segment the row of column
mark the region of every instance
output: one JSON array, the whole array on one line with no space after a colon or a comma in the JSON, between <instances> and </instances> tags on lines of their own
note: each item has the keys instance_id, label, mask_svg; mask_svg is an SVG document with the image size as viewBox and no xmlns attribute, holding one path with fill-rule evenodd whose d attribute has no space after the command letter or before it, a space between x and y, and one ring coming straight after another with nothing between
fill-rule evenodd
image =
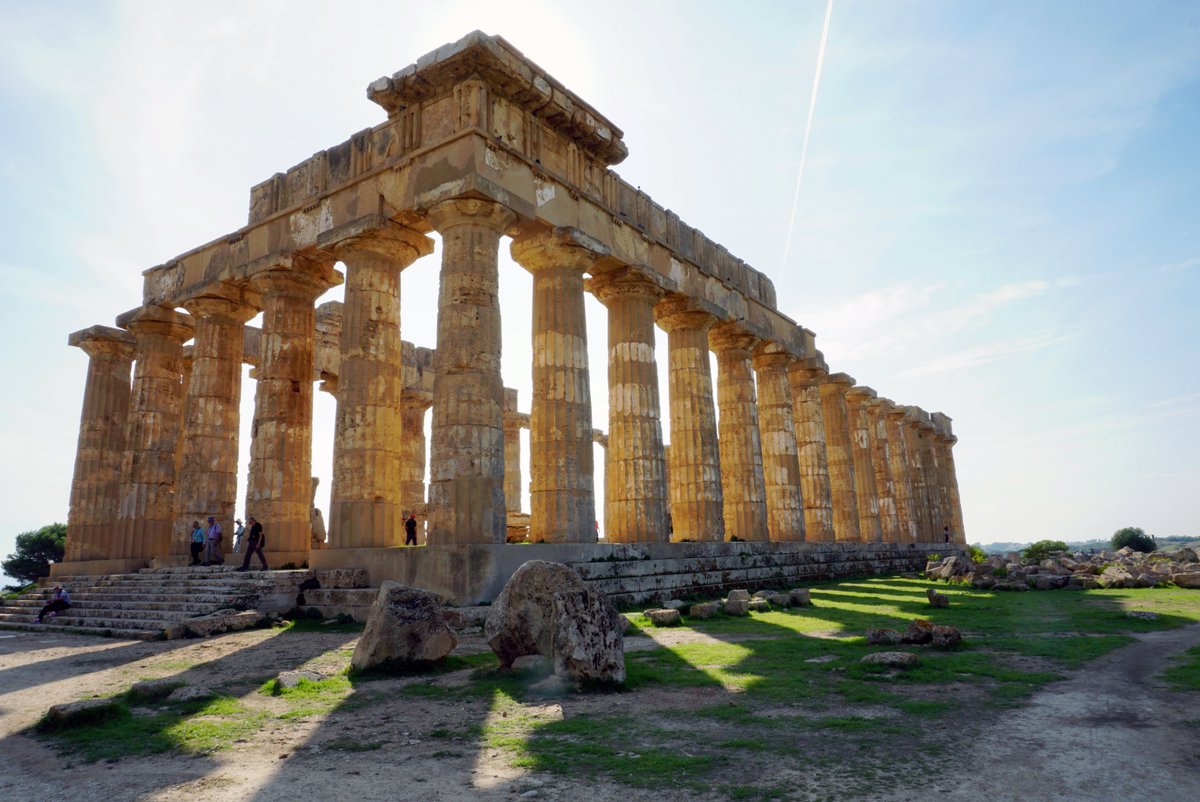
<instances>
[{"instance_id":1,"label":"row of column","mask_svg":"<svg viewBox=\"0 0 1200 802\"><path fill-rule=\"evenodd\" d=\"M615 542L746 540L933 540L946 525L960 541L962 531L949 434L918 409L895 407L843 374L828 374L819 357L802 360L664 289L641 273L606 263L606 249L573 229L554 229L514 240L512 257L533 274L530 540L550 542L594 542L593 433L583 294L586 286L608 309L609 426L604 510L607 538ZM189 314L147 306L117 320L127 332L99 327L80 333L78 344L91 356L72 499L69 559L186 554L190 522L214 515L228 522L234 516L243 325L260 310L264 313L262 358L258 369L247 509L272 527L272 551L308 551L315 298L341 279L331 263L296 261L250 277L248 286L217 284L182 304ZM504 543L507 496L519 491L511 445L506 449L497 259L500 240L517 218L491 200L459 199L438 203L426 213L443 240L433 398L424 400L403 393L400 334L400 273L433 248L428 236L389 222L327 244L346 267L330 521L330 548L381 547L403 543L403 514L423 502L424 411L433 408L428 509L428 543ZM655 343L655 324L667 331L672 446L663 448ZM709 353L716 353L718 372L714 395ZM190 366L184 362L183 343L194 336Z\"/></svg>"}]
</instances>

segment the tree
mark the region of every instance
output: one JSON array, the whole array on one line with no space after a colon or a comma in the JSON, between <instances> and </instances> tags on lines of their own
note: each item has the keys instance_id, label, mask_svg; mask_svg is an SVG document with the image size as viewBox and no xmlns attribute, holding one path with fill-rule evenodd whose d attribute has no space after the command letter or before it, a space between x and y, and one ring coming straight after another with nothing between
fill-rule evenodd
<instances>
[{"instance_id":1,"label":"tree","mask_svg":"<svg viewBox=\"0 0 1200 802\"><path fill-rule=\"evenodd\" d=\"M1042 540L1034 543L1025 548L1023 552L1023 561L1028 564L1035 564L1054 555L1066 552L1068 548L1065 542L1053 540Z\"/></svg>"},{"instance_id":2,"label":"tree","mask_svg":"<svg viewBox=\"0 0 1200 802\"><path fill-rule=\"evenodd\" d=\"M4 573L20 581L19 585L9 586L9 590L15 590L44 576L48 576L50 563L63 560L66 532L66 524L55 523L33 531L29 531L16 535L16 550L4 560L0 565Z\"/></svg>"},{"instance_id":3,"label":"tree","mask_svg":"<svg viewBox=\"0 0 1200 802\"><path fill-rule=\"evenodd\" d=\"M1114 550L1118 550L1127 546L1136 551L1147 553L1157 550L1157 544L1153 536L1147 535L1141 527L1125 527L1116 531L1111 538L1111 545Z\"/></svg>"}]
</instances>

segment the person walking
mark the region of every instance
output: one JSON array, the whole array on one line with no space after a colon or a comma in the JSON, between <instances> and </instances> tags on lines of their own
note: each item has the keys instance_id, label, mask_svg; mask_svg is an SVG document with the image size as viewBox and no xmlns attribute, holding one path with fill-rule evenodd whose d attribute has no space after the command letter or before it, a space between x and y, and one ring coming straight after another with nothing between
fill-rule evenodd
<instances>
[{"instance_id":1,"label":"person walking","mask_svg":"<svg viewBox=\"0 0 1200 802\"><path fill-rule=\"evenodd\" d=\"M265 545L265 538L262 525L252 516L248 516L247 521L250 525L246 551L242 565L236 571L243 572L248 571L251 558L256 553L260 561L263 571L269 570L263 552Z\"/></svg>"},{"instance_id":2,"label":"person walking","mask_svg":"<svg viewBox=\"0 0 1200 802\"><path fill-rule=\"evenodd\" d=\"M417 545L417 522L415 517L415 513L411 513L404 525L406 533L405 540L405 545Z\"/></svg>"},{"instance_id":3,"label":"person walking","mask_svg":"<svg viewBox=\"0 0 1200 802\"><path fill-rule=\"evenodd\" d=\"M245 533L245 527L241 519L235 519L236 529L234 535L234 539L232 549L232 553L238 553Z\"/></svg>"},{"instance_id":4,"label":"person walking","mask_svg":"<svg viewBox=\"0 0 1200 802\"><path fill-rule=\"evenodd\" d=\"M221 565L224 561L223 554L221 550L222 529L213 516L209 516L208 521L209 525L206 534L206 545L205 558L203 565L207 566L214 565Z\"/></svg>"},{"instance_id":5,"label":"person walking","mask_svg":"<svg viewBox=\"0 0 1200 802\"><path fill-rule=\"evenodd\" d=\"M191 559L190 566L201 565L200 554L204 550L205 542L205 531L200 525L199 521L193 521L190 546Z\"/></svg>"},{"instance_id":6,"label":"person walking","mask_svg":"<svg viewBox=\"0 0 1200 802\"><path fill-rule=\"evenodd\" d=\"M47 604L43 606L37 617L37 623L44 623L43 618L48 614L53 618L60 612L70 608L71 607L69 593L60 585L54 587L52 594Z\"/></svg>"}]
</instances>

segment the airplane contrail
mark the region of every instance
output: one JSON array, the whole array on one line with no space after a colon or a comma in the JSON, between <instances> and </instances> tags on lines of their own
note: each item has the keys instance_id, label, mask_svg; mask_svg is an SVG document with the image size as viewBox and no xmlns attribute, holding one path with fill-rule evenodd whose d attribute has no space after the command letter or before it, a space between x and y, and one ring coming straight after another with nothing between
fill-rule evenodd
<instances>
[{"instance_id":1,"label":"airplane contrail","mask_svg":"<svg viewBox=\"0 0 1200 802\"><path fill-rule=\"evenodd\" d=\"M801 156L797 176L793 201L783 255L783 264L786 264L790 249L799 197L802 178L805 166L816 101L822 70L833 4L833 0L828 0L818 51L807 120L804 132Z\"/></svg>"}]
</instances>

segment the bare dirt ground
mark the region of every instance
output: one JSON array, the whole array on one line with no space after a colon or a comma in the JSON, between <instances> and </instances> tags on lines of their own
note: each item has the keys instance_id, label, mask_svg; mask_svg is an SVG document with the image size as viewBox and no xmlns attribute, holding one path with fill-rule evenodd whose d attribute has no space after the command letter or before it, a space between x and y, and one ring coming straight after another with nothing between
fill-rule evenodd
<instances>
[{"instance_id":1,"label":"bare dirt ground","mask_svg":"<svg viewBox=\"0 0 1200 802\"><path fill-rule=\"evenodd\" d=\"M725 799L723 794L640 788L512 767L509 754L465 738L437 737L439 731L465 731L490 714L479 700L398 694L404 685L422 678L369 682L368 704L341 706L326 714L286 719L270 716L259 734L209 755L136 757L114 762L85 763L59 754L50 744L23 733L53 703L120 693L138 679L170 675L194 684L219 685L269 714L281 702L253 691L281 671L303 666L332 672L345 665L356 635L256 630L199 641L131 642L38 633L0 635L0 800L212 800L439 800L582 799L609 802ZM1200 711L1195 695L1170 691L1153 680L1172 656L1200 642L1200 625L1138 636L1138 642L1091 663L1065 681L1051 685L1016 710L990 712L984 720L949 722L950 755L933 776L909 777L910 754L871 755L873 764L889 767L888 777L869 788L823 787L822 797L885 800L965 799L1196 800L1200 795ZM636 715L645 710L711 705L711 691L696 688L578 696L525 708L525 714L544 721L596 712ZM788 785L820 774L807 765L778 765L778 782ZM671 642L705 635L676 630L662 633ZM461 653L486 649L477 637L460 643ZM647 637L629 638L629 651L653 646ZM437 680L449 687L467 680L462 671ZM345 745L366 742L380 745L371 751L355 751Z\"/></svg>"}]
</instances>

